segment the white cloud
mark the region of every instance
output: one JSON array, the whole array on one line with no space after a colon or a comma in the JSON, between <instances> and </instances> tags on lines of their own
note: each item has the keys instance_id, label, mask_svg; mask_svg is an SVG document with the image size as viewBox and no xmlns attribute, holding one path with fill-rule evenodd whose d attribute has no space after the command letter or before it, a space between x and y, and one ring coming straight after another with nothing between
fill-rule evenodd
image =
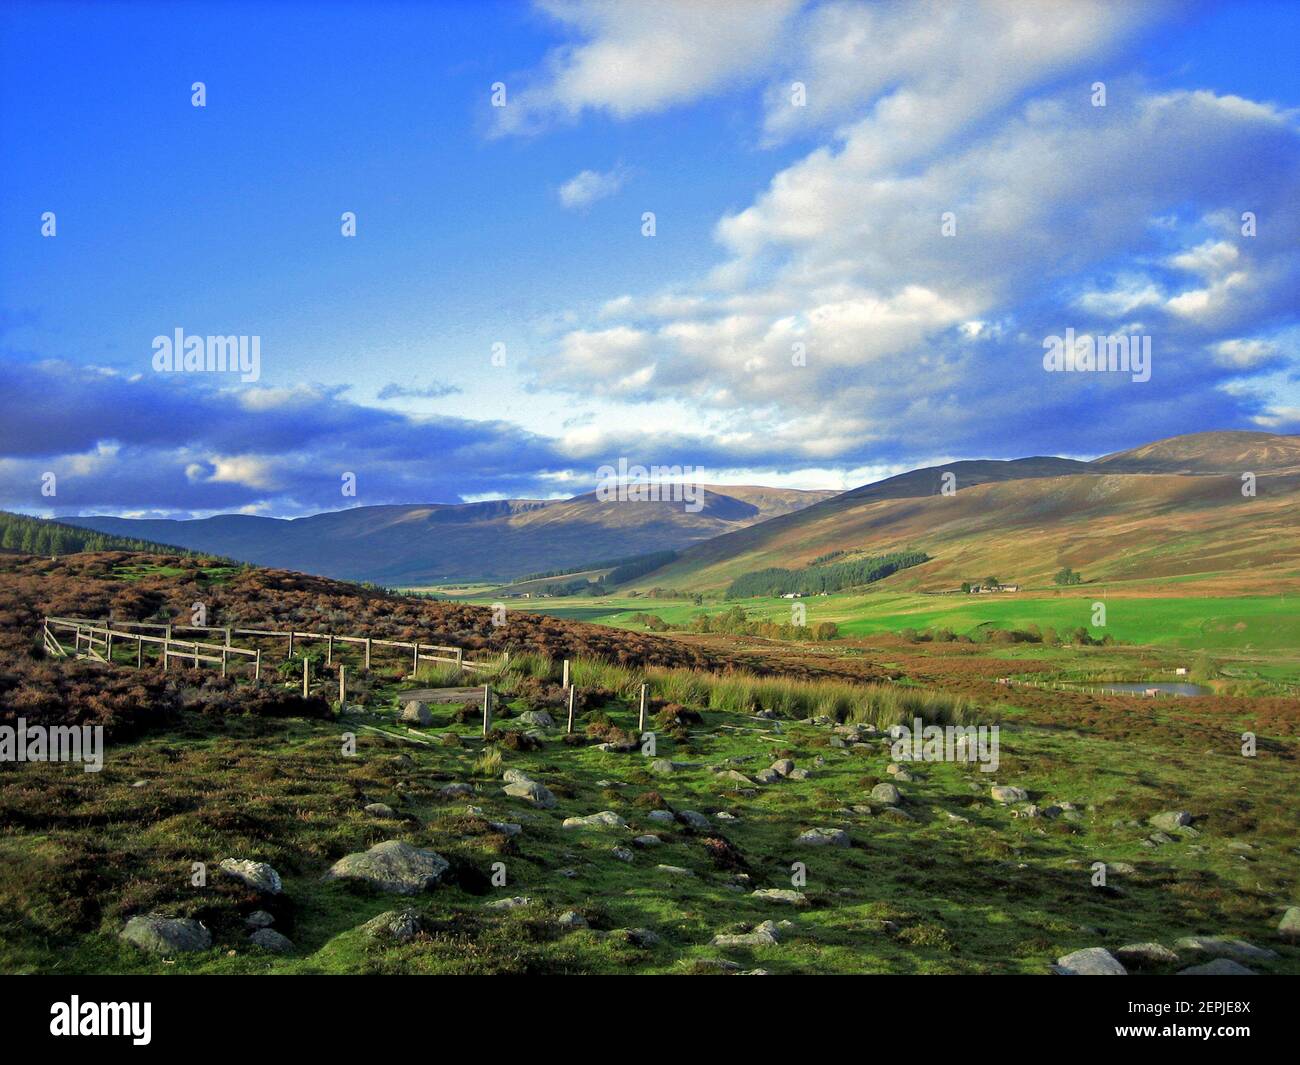
<instances>
[{"instance_id":1,"label":"white cloud","mask_svg":"<svg viewBox=\"0 0 1300 1065\"><path fill-rule=\"evenodd\" d=\"M555 49L522 91L507 95L507 105L496 112L498 133L533 132L556 118L574 119L586 110L602 111L619 119L660 111L755 79L756 72L768 68L787 19L799 7L799 0L664 0L546 0L538 5L581 38L580 42Z\"/></svg>"},{"instance_id":2,"label":"white cloud","mask_svg":"<svg viewBox=\"0 0 1300 1065\"><path fill-rule=\"evenodd\" d=\"M617 167L609 171L601 172L588 169L580 172L559 187L558 196L561 203L565 208L572 209L584 208L619 191L626 181L626 173L623 168Z\"/></svg>"}]
</instances>

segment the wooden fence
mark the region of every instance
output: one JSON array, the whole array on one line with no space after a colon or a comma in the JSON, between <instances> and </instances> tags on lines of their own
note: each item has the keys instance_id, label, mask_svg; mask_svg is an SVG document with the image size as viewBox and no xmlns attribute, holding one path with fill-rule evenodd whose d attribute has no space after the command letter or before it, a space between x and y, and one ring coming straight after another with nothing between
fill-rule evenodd
<instances>
[{"instance_id":1,"label":"wooden fence","mask_svg":"<svg viewBox=\"0 0 1300 1065\"><path fill-rule=\"evenodd\" d=\"M411 673L416 673L421 662L449 663L466 672L493 672L508 662L509 651L496 661L466 660L463 647L422 642L400 641L324 632L189 625L49 616L43 619L42 635L46 651L55 657L82 657L110 664L113 660L113 641L135 641L137 669L143 667L145 644L160 646L157 658L165 671L173 659L191 663L197 669L202 662L219 663L224 677L232 657L252 660L255 681L261 681L262 649L236 646L234 637L279 638L287 640L286 660L292 659L296 642L325 642L326 665L334 665L334 644L359 645L363 650L365 669L370 669L375 648L396 649L410 653ZM176 631L222 633L223 643L177 639ZM65 644L68 629L73 631L71 651ZM150 635L134 630L162 631L162 635Z\"/></svg>"}]
</instances>

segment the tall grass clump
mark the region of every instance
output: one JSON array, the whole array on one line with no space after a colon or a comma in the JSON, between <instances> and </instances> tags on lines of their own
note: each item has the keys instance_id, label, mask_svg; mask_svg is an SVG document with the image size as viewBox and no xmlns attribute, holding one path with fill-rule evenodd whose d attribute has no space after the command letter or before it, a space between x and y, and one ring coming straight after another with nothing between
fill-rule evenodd
<instances>
[{"instance_id":1,"label":"tall grass clump","mask_svg":"<svg viewBox=\"0 0 1300 1065\"><path fill-rule=\"evenodd\" d=\"M467 686L476 682L467 679L468 674L452 663L422 664L412 677L414 683L405 686L452 687Z\"/></svg>"},{"instance_id":2,"label":"tall grass clump","mask_svg":"<svg viewBox=\"0 0 1300 1065\"><path fill-rule=\"evenodd\" d=\"M549 679L555 671L555 662L550 656L534 651L513 652L505 669L505 674L512 674L522 677L535 677L543 679Z\"/></svg>"}]
</instances>

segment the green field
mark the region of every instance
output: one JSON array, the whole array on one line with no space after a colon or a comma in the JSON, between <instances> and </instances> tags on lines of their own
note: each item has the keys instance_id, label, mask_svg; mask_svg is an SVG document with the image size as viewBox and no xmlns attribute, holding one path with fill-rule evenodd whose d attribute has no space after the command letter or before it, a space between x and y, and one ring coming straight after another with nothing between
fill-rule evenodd
<instances>
[{"instance_id":1,"label":"green field","mask_svg":"<svg viewBox=\"0 0 1300 1065\"><path fill-rule=\"evenodd\" d=\"M654 614L673 626L686 625L698 612L719 613L739 604L756 620L789 621L794 601L805 606L807 622L836 621L843 636L867 636L883 632L944 627L963 635L983 625L1002 629L1053 628L1064 634L1084 625L1097 637L1110 633L1118 642L1194 650L1254 652L1277 651L1300 653L1300 600L1284 596L1232 597L1110 597L1096 590L1084 594L1076 591L1030 595L935 596L904 593L838 594L795 601L776 599L710 600L699 606L687 599L652 599L635 597L568 598L506 601L508 608L625 628L644 629L632 616L639 613ZM1106 604L1106 628L1092 628L1093 603ZM487 599L468 599L483 606Z\"/></svg>"}]
</instances>

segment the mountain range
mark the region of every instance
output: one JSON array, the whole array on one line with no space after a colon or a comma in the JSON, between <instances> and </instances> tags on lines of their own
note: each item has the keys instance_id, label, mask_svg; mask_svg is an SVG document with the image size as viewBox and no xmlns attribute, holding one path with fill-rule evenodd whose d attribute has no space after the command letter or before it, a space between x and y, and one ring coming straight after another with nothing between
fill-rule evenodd
<instances>
[{"instance_id":1,"label":"mountain range","mask_svg":"<svg viewBox=\"0 0 1300 1065\"><path fill-rule=\"evenodd\" d=\"M678 557L631 586L719 592L740 574L769 567L801 568L828 554L860 555L919 548L932 560L888 577L890 587L937 591L992 574L1009 581L1049 584L1054 572L1067 565L1096 581L1213 581L1225 590L1270 589L1300 576L1300 436L1226 430L1175 437L1088 461L1044 456L1010 460L967 460L919 469L841 493L735 486L706 487L697 513L681 502L601 503L593 493L562 500L506 500L475 503L360 507L289 520L235 514L192 520L153 520L94 516L60 520L107 533L168 543L257 563L338 577L412 586L473 579L504 582L526 574L584 567L673 548Z\"/></svg>"}]
</instances>

